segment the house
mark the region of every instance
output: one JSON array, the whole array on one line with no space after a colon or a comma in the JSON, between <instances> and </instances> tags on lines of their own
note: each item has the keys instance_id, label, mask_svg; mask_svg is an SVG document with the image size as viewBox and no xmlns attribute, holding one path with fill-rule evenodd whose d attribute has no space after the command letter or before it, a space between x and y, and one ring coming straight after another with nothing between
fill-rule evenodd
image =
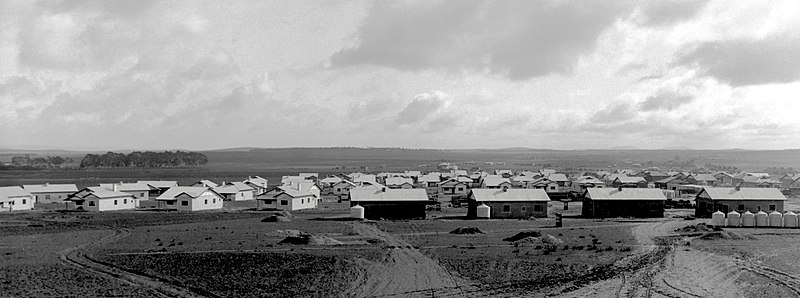
<instances>
[{"instance_id":1,"label":"house","mask_svg":"<svg viewBox=\"0 0 800 298\"><path fill-rule=\"evenodd\" d=\"M697 174L692 176L695 181L695 184L705 186L716 186L717 182L717 178L710 174Z\"/></svg>"},{"instance_id":2,"label":"house","mask_svg":"<svg viewBox=\"0 0 800 298\"><path fill-rule=\"evenodd\" d=\"M472 218L477 217L477 206L484 204L490 207L490 218L516 218L547 217L547 206L550 199L546 192L541 189L472 189L468 196L468 208L467 217Z\"/></svg>"},{"instance_id":3,"label":"house","mask_svg":"<svg viewBox=\"0 0 800 298\"><path fill-rule=\"evenodd\" d=\"M254 189L242 182L231 182L215 188L213 188L216 193L222 196L225 201L239 201L254 200Z\"/></svg>"},{"instance_id":4,"label":"house","mask_svg":"<svg viewBox=\"0 0 800 298\"><path fill-rule=\"evenodd\" d=\"M136 181L139 183L147 184L153 187L153 190L149 194L149 198L155 198L159 196L168 190L173 187L177 187L178 185L177 181L164 181L158 180L160 181Z\"/></svg>"},{"instance_id":5,"label":"house","mask_svg":"<svg viewBox=\"0 0 800 298\"><path fill-rule=\"evenodd\" d=\"M792 189L796 189L800 188L800 174L786 174L780 178L781 185L785 188Z\"/></svg>"},{"instance_id":6,"label":"house","mask_svg":"<svg viewBox=\"0 0 800 298\"><path fill-rule=\"evenodd\" d=\"M47 184L35 185L23 185L23 188L34 196L35 203L61 203L70 195L78 191L76 184L55 184L45 183Z\"/></svg>"},{"instance_id":7,"label":"house","mask_svg":"<svg viewBox=\"0 0 800 298\"><path fill-rule=\"evenodd\" d=\"M329 176L325 178L324 178L319 181L320 185L324 188L329 188L336 184L337 183L341 182L343 179L339 177L335 176Z\"/></svg>"},{"instance_id":8,"label":"house","mask_svg":"<svg viewBox=\"0 0 800 298\"><path fill-rule=\"evenodd\" d=\"M343 196L347 196L349 193L349 189L353 188L358 186L354 183L346 180L342 180L337 183L333 184L331 188L331 194L337 196L341 199Z\"/></svg>"},{"instance_id":9,"label":"house","mask_svg":"<svg viewBox=\"0 0 800 298\"><path fill-rule=\"evenodd\" d=\"M768 212L775 211L783 213L784 209L784 203L787 199L777 188L746 188L742 187L724 188L705 187L696 197L696 202L695 217L711 217L712 212L721 211L726 214L731 211L736 211L741 213L747 211L754 212L763 211Z\"/></svg>"},{"instance_id":10,"label":"house","mask_svg":"<svg viewBox=\"0 0 800 298\"><path fill-rule=\"evenodd\" d=\"M558 192L563 191L563 189L567 187L570 182L570 181L566 176L565 174L558 173L554 173L547 176L547 179L551 181L556 182L558 187L557 187L556 191Z\"/></svg>"},{"instance_id":11,"label":"house","mask_svg":"<svg viewBox=\"0 0 800 298\"><path fill-rule=\"evenodd\" d=\"M635 177L623 176L619 176L612 181L611 186L617 188L621 187L628 188L647 188L648 184L644 177Z\"/></svg>"},{"instance_id":12,"label":"house","mask_svg":"<svg viewBox=\"0 0 800 298\"><path fill-rule=\"evenodd\" d=\"M470 182L466 182L457 178L451 178L438 184L438 194L451 197L454 196L464 196L468 195L470 187Z\"/></svg>"},{"instance_id":13,"label":"house","mask_svg":"<svg viewBox=\"0 0 800 298\"><path fill-rule=\"evenodd\" d=\"M126 193L133 195L136 199L136 207L140 207L139 206L140 201L147 201L150 199L149 194L157 189L154 187L147 184L137 183L125 183L121 182L116 184L100 184L99 186L110 190L115 191Z\"/></svg>"},{"instance_id":14,"label":"house","mask_svg":"<svg viewBox=\"0 0 800 298\"><path fill-rule=\"evenodd\" d=\"M668 178L670 176L665 173L658 171L647 171L643 176L647 182L651 183Z\"/></svg>"},{"instance_id":15,"label":"house","mask_svg":"<svg viewBox=\"0 0 800 298\"><path fill-rule=\"evenodd\" d=\"M438 185L441 181L441 176L437 173L429 173L418 178L418 184L420 188L424 188L429 195L437 194L438 190Z\"/></svg>"},{"instance_id":16,"label":"house","mask_svg":"<svg viewBox=\"0 0 800 298\"><path fill-rule=\"evenodd\" d=\"M133 194L116 191L99 186L97 187L87 187L71 195L64 200L67 204L67 209L75 210L94 211L102 212L105 211L131 210L135 209L138 204L137 199Z\"/></svg>"},{"instance_id":17,"label":"house","mask_svg":"<svg viewBox=\"0 0 800 298\"><path fill-rule=\"evenodd\" d=\"M716 186L733 186L733 175L730 174L726 172L718 172L713 174L713 175L717 180Z\"/></svg>"},{"instance_id":18,"label":"house","mask_svg":"<svg viewBox=\"0 0 800 298\"><path fill-rule=\"evenodd\" d=\"M281 183L281 185L287 184L291 184L293 182L298 182L313 181L305 178L306 177L298 176L282 176Z\"/></svg>"},{"instance_id":19,"label":"house","mask_svg":"<svg viewBox=\"0 0 800 298\"><path fill-rule=\"evenodd\" d=\"M296 182L289 184L282 185L256 197L257 200L264 202L264 207L289 211L316 208L321 200L320 190L312 180L305 182Z\"/></svg>"},{"instance_id":20,"label":"house","mask_svg":"<svg viewBox=\"0 0 800 298\"><path fill-rule=\"evenodd\" d=\"M414 184L412 179L408 178L400 177L388 177L390 178L386 178L386 181L385 185L390 188L396 189L398 188L402 188L407 189L414 188Z\"/></svg>"},{"instance_id":21,"label":"house","mask_svg":"<svg viewBox=\"0 0 800 298\"><path fill-rule=\"evenodd\" d=\"M533 181L529 182L526 186L530 189L540 189L544 190L549 193L553 193L558 192L558 187L559 189L557 182L549 180L548 178L538 178Z\"/></svg>"},{"instance_id":22,"label":"house","mask_svg":"<svg viewBox=\"0 0 800 298\"><path fill-rule=\"evenodd\" d=\"M556 173L556 170L550 169L541 169L539 172L542 177L547 177L551 175Z\"/></svg>"},{"instance_id":23,"label":"house","mask_svg":"<svg viewBox=\"0 0 800 298\"><path fill-rule=\"evenodd\" d=\"M29 210L34 209L34 204L35 200L33 195L28 191L18 186L10 186L6 187L0 187L0 211Z\"/></svg>"},{"instance_id":24,"label":"house","mask_svg":"<svg viewBox=\"0 0 800 298\"><path fill-rule=\"evenodd\" d=\"M595 177L591 176L579 176L572 184L573 189L578 190L582 192L589 188L600 188L605 187L605 183L599 179Z\"/></svg>"},{"instance_id":25,"label":"house","mask_svg":"<svg viewBox=\"0 0 800 298\"><path fill-rule=\"evenodd\" d=\"M509 179L501 176L494 175L490 175L483 178L481 183L480 188L497 189L505 189L512 188L513 186Z\"/></svg>"},{"instance_id":26,"label":"house","mask_svg":"<svg viewBox=\"0 0 800 298\"><path fill-rule=\"evenodd\" d=\"M368 182L377 183L377 179L376 175L368 174L362 174L353 178L352 182L356 183L357 184L363 182Z\"/></svg>"},{"instance_id":27,"label":"house","mask_svg":"<svg viewBox=\"0 0 800 298\"><path fill-rule=\"evenodd\" d=\"M183 187L177 186L169 189L155 199L156 201L163 202L163 207L180 211L218 210L223 208L224 197L209 187L191 187L193 186Z\"/></svg>"},{"instance_id":28,"label":"house","mask_svg":"<svg viewBox=\"0 0 800 298\"><path fill-rule=\"evenodd\" d=\"M213 188L218 187L219 187L219 184L209 180L204 179L190 185L190 186L207 187Z\"/></svg>"},{"instance_id":29,"label":"house","mask_svg":"<svg viewBox=\"0 0 800 298\"><path fill-rule=\"evenodd\" d=\"M360 187L351 189L349 193L349 198L351 202L351 207L358 205L364 208L365 219L424 219L426 215L426 207L429 201L426 191L422 189L394 189L386 188Z\"/></svg>"},{"instance_id":30,"label":"house","mask_svg":"<svg viewBox=\"0 0 800 298\"><path fill-rule=\"evenodd\" d=\"M584 198L582 210L582 216L592 218L634 217L663 217L666 198L661 189L641 188L587 188L584 194Z\"/></svg>"},{"instance_id":31,"label":"house","mask_svg":"<svg viewBox=\"0 0 800 298\"><path fill-rule=\"evenodd\" d=\"M248 176L248 178L242 182L253 189L253 196L255 196L264 193L268 190L268 180L259 176Z\"/></svg>"}]
</instances>

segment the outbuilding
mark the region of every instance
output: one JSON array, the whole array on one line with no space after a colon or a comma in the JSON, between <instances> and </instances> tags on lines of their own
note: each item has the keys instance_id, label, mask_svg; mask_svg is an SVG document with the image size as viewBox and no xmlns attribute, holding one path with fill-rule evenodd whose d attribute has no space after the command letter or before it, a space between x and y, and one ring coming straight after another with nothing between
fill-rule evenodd
<instances>
[{"instance_id":1,"label":"outbuilding","mask_svg":"<svg viewBox=\"0 0 800 298\"><path fill-rule=\"evenodd\" d=\"M490 218L518 218L547 217L547 206L550 199L545 190L541 189L472 189L468 196L468 207L467 218L473 218L477 217L477 207L483 203L490 208Z\"/></svg>"},{"instance_id":2,"label":"outbuilding","mask_svg":"<svg viewBox=\"0 0 800 298\"><path fill-rule=\"evenodd\" d=\"M291 211L316 208L318 206L320 195L319 188L313 182L309 181L308 183L296 183L280 186L266 192L256 197L257 200L265 202L261 207Z\"/></svg>"},{"instance_id":3,"label":"outbuilding","mask_svg":"<svg viewBox=\"0 0 800 298\"><path fill-rule=\"evenodd\" d=\"M208 187L183 187L177 186L169 189L156 199L157 201L164 202L164 207L180 211L191 211L210 210L223 209L223 198L219 193Z\"/></svg>"},{"instance_id":4,"label":"outbuilding","mask_svg":"<svg viewBox=\"0 0 800 298\"><path fill-rule=\"evenodd\" d=\"M370 219L424 219L426 215L426 207L429 202L428 195L424 189L391 189L384 187L358 187L349 190L349 197L352 207L357 205L364 206L365 218Z\"/></svg>"},{"instance_id":5,"label":"outbuilding","mask_svg":"<svg viewBox=\"0 0 800 298\"><path fill-rule=\"evenodd\" d=\"M32 194L21 187L17 186L10 186L8 187L0 187L0 211L29 210L34 209L34 199Z\"/></svg>"},{"instance_id":6,"label":"outbuilding","mask_svg":"<svg viewBox=\"0 0 800 298\"><path fill-rule=\"evenodd\" d=\"M60 203L72 194L78 191L76 184L55 184L45 183L47 184L33 185L23 185L24 189L32 194L36 203Z\"/></svg>"},{"instance_id":7,"label":"outbuilding","mask_svg":"<svg viewBox=\"0 0 800 298\"><path fill-rule=\"evenodd\" d=\"M777 188L744 188L734 187L722 188L706 187L696 195L696 204L695 217L710 217L713 212L720 211L727 213L731 211L736 211L740 213L747 211L754 213L761 211L771 212L776 211L780 213L784 213L784 203L787 199Z\"/></svg>"},{"instance_id":8,"label":"outbuilding","mask_svg":"<svg viewBox=\"0 0 800 298\"><path fill-rule=\"evenodd\" d=\"M213 189L219 194L227 201L239 201L254 200L254 189L242 182L232 182L220 186Z\"/></svg>"},{"instance_id":9,"label":"outbuilding","mask_svg":"<svg viewBox=\"0 0 800 298\"><path fill-rule=\"evenodd\" d=\"M582 216L592 218L634 217L646 218L657 217L663 217L666 198L661 189L641 188L588 188L584 193L584 199L582 209Z\"/></svg>"},{"instance_id":10,"label":"outbuilding","mask_svg":"<svg viewBox=\"0 0 800 298\"><path fill-rule=\"evenodd\" d=\"M87 187L71 195L64 200L67 204L67 209L75 210L94 211L100 212L105 211L132 210L136 208L137 204L137 198L132 194L112 190L100 186L96 187Z\"/></svg>"}]
</instances>

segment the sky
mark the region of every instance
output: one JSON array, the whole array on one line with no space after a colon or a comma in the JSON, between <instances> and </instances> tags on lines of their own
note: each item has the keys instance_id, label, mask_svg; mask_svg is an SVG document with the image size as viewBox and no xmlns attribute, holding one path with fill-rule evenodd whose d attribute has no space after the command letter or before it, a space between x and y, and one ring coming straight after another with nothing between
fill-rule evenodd
<instances>
[{"instance_id":1,"label":"sky","mask_svg":"<svg viewBox=\"0 0 800 298\"><path fill-rule=\"evenodd\" d=\"M627 146L645 149L676 148L711 149L737 148L760 149L800 149L800 1L484 1L462 0L436 1L115 1L25 1L0 0L0 148L195 150L241 147L335 147L492 148L603 149Z\"/></svg>"}]
</instances>

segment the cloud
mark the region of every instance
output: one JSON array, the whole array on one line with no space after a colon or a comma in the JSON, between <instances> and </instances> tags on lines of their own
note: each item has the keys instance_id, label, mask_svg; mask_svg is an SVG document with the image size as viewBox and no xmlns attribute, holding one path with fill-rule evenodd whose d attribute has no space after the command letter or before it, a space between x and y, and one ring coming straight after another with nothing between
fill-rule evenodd
<instances>
[{"instance_id":1,"label":"cloud","mask_svg":"<svg viewBox=\"0 0 800 298\"><path fill-rule=\"evenodd\" d=\"M800 36L788 35L788 34L756 40L713 41L696 44L693 49L680 56L676 63L685 66L698 68L701 75L706 75L714 77L733 86L745 86L778 83L788 83L800 80Z\"/></svg>"},{"instance_id":2,"label":"cloud","mask_svg":"<svg viewBox=\"0 0 800 298\"><path fill-rule=\"evenodd\" d=\"M403 110L398 113L396 122L399 124L413 124L418 123L432 115L436 114L441 109L445 103L444 97L445 95L440 93L428 94L430 93L425 93L416 96Z\"/></svg>"},{"instance_id":3,"label":"cloud","mask_svg":"<svg viewBox=\"0 0 800 298\"><path fill-rule=\"evenodd\" d=\"M668 92L664 92L662 93L648 97L643 101L638 104L639 110L647 112L651 111L655 111L662 110L671 111L676 109L685 104L690 103L694 99L692 96L684 95Z\"/></svg>"},{"instance_id":4,"label":"cloud","mask_svg":"<svg viewBox=\"0 0 800 298\"><path fill-rule=\"evenodd\" d=\"M687 21L692 19L707 5L708 1L692 0L669 0L667 1L646 1L640 9L640 11L644 19L643 24L647 26L661 26L670 25L682 21Z\"/></svg>"},{"instance_id":5,"label":"cloud","mask_svg":"<svg viewBox=\"0 0 800 298\"><path fill-rule=\"evenodd\" d=\"M384 1L374 3L366 20L357 33L358 42L356 46L342 50L331 57L332 67L344 67L358 65L376 65L407 71L438 69L457 72L468 71L505 76L513 80L523 80L556 73L561 74L571 73L579 58L593 50L599 35L616 20L632 9L628 5L615 2L555 1L472 1L446 0L437 2L410 2Z\"/></svg>"}]
</instances>

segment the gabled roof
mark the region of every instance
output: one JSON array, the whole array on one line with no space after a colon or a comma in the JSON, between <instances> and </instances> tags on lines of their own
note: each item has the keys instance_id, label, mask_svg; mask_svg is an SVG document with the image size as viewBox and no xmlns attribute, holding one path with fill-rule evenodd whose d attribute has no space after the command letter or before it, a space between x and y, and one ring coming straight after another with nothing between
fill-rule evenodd
<instances>
[{"instance_id":1,"label":"gabled roof","mask_svg":"<svg viewBox=\"0 0 800 298\"><path fill-rule=\"evenodd\" d=\"M318 178L319 176L319 174L317 173L299 173L298 176L305 178L312 178L310 177Z\"/></svg>"},{"instance_id":2,"label":"gabled roof","mask_svg":"<svg viewBox=\"0 0 800 298\"><path fill-rule=\"evenodd\" d=\"M549 179L549 180L559 182L568 182L569 180L566 176L566 175L559 173L553 173L546 177Z\"/></svg>"},{"instance_id":3,"label":"gabled roof","mask_svg":"<svg viewBox=\"0 0 800 298\"><path fill-rule=\"evenodd\" d=\"M586 191L586 197L595 200L653 200L657 201L660 200L667 200L661 189L641 188L623 188L620 190L616 188L588 188Z\"/></svg>"},{"instance_id":4,"label":"gabled roof","mask_svg":"<svg viewBox=\"0 0 800 298\"><path fill-rule=\"evenodd\" d=\"M153 190L158 188L144 183L117 183L115 184L102 184L98 185L112 191L116 185L117 191L121 192L132 191L148 191Z\"/></svg>"},{"instance_id":5,"label":"gabled roof","mask_svg":"<svg viewBox=\"0 0 800 298\"><path fill-rule=\"evenodd\" d=\"M504 183L512 184L508 178L506 178L495 176L488 176L483 179L483 185L489 187L499 186Z\"/></svg>"},{"instance_id":6,"label":"gabled roof","mask_svg":"<svg viewBox=\"0 0 800 298\"><path fill-rule=\"evenodd\" d=\"M225 185L219 187L213 188L215 191L221 194L224 193L236 193L240 192L253 191L253 188L244 183L240 182L232 182Z\"/></svg>"},{"instance_id":7,"label":"gabled roof","mask_svg":"<svg viewBox=\"0 0 800 298\"><path fill-rule=\"evenodd\" d=\"M320 180L321 183L327 183L334 184L339 182L343 180L343 179L340 178L335 176L330 176Z\"/></svg>"},{"instance_id":8,"label":"gabled roof","mask_svg":"<svg viewBox=\"0 0 800 298\"><path fill-rule=\"evenodd\" d=\"M139 181L136 183L144 183L159 188L169 188L178 186L178 185L177 181L162 181L158 180L160 181Z\"/></svg>"},{"instance_id":9,"label":"gabled roof","mask_svg":"<svg viewBox=\"0 0 800 298\"><path fill-rule=\"evenodd\" d=\"M509 178L513 181L522 183L534 181L537 178L530 176L518 175L520 176L516 176Z\"/></svg>"},{"instance_id":10,"label":"gabled roof","mask_svg":"<svg viewBox=\"0 0 800 298\"><path fill-rule=\"evenodd\" d=\"M646 180L642 177L635 177L621 176L614 179L614 182L619 181L619 182L624 184L631 183L636 183L645 182Z\"/></svg>"},{"instance_id":11,"label":"gabled roof","mask_svg":"<svg viewBox=\"0 0 800 298\"><path fill-rule=\"evenodd\" d=\"M459 177L454 178L460 182L471 183L473 180L471 178L463 176L459 176Z\"/></svg>"},{"instance_id":12,"label":"gabled roof","mask_svg":"<svg viewBox=\"0 0 800 298\"><path fill-rule=\"evenodd\" d=\"M172 187L159 196L156 200L176 200L176 198L182 194L186 194L192 198L196 198L201 196L204 193L209 190L222 197L219 193L208 187L181 186L175 186L177 187Z\"/></svg>"},{"instance_id":13,"label":"gabled roof","mask_svg":"<svg viewBox=\"0 0 800 298\"><path fill-rule=\"evenodd\" d=\"M467 185L468 182L460 181L458 179L454 178L451 178L444 181L438 183L438 185L453 185L462 184Z\"/></svg>"},{"instance_id":14,"label":"gabled roof","mask_svg":"<svg viewBox=\"0 0 800 298\"><path fill-rule=\"evenodd\" d=\"M76 201L85 200L86 197L93 195L101 199L126 198L135 198L132 194L121 192L111 190L104 187L98 187L88 187L81 190L69 196L65 201Z\"/></svg>"},{"instance_id":15,"label":"gabled roof","mask_svg":"<svg viewBox=\"0 0 800 298\"><path fill-rule=\"evenodd\" d=\"M435 175L427 174L418 178L418 182L437 182L437 183L441 181L441 176L439 175Z\"/></svg>"},{"instance_id":16,"label":"gabled roof","mask_svg":"<svg viewBox=\"0 0 800 298\"><path fill-rule=\"evenodd\" d=\"M250 176L244 181L242 182L246 183L250 183L261 186L264 185L268 185L268 180L259 176Z\"/></svg>"},{"instance_id":17,"label":"gabled roof","mask_svg":"<svg viewBox=\"0 0 800 298\"><path fill-rule=\"evenodd\" d=\"M717 179L713 175L709 174L698 174L693 176L696 181L716 181Z\"/></svg>"},{"instance_id":18,"label":"gabled roof","mask_svg":"<svg viewBox=\"0 0 800 298\"><path fill-rule=\"evenodd\" d=\"M493 189L471 189L470 198L471 198L478 202L487 201L509 202L511 201L522 202L533 201L548 202L550 199L546 192L542 189L509 189L505 190Z\"/></svg>"},{"instance_id":19,"label":"gabled roof","mask_svg":"<svg viewBox=\"0 0 800 298\"><path fill-rule=\"evenodd\" d=\"M383 188L361 187L350 189L349 194L350 200L354 202L425 202L429 201L427 193L424 189L395 189Z\"/></svg>"},{"instance_id":20,"label":"gabled roof","mask_svg":"<svg viewBox=\"0 0 800 298\"><path fill-rule=\"evenodd\" d=\"M736 188L727 188L705 187L702 193L705 192L713 200L786 200L786 198L777 188L741 188L737 191Z\"/></svg>"},{"instance_id":21,"label":"gabled roof","mask_svg":"<svg viewBox=\"0 0 800 298\"><path fill-rule=\"evenodd\" d=\"M579 184L605 184L603 181L595 177L591 176L580 176L582 177L578 177L575 182Z\"/></svg>"},{"instance_id":22,"label":"gabled roof","mask_svg":"<svg viewBox=\"0 0 800 298\"><path fill-rule=\"evenodd\" d=\"M362 182L377 182L376 177L375 175L367 174L363 174L361 175L353 178L353 182L357 182L355 183Z\"/></svg>"},{"instance_id":23,"label":"gabled roof","mask_svg":"<svg viewBox=\"0 0 800 298\"><path fill-rule=\"evenodd\" d=\"M338 182L332 184L334 185L343 184L347 184L348 186L352 186L354 187L358 185L354 183L346 180L341 180Z\"/></svg>"},{"instance_id":24,"label":"gabled roof","mask_svg":"<svg viewBox=\"0 0 800 298\"><path fill-rule=\"evenodd\" d=\"M388 186L399 186L404 184L408 184L413 186L413 180L409 178L399 177L390 177L386 179L385 184Z\"/></svg>"},{"instance_id":25,"label":"gabled roof","mask_svg":"<svg viewBox=\"0 0 800 298\"><path fill-rule=\"evenodd\" d=\"M42 184L38 185L23 185L23 188L31 193L60 193L77 192L78 190L76 184Z\"/></svg>"},{"instance_id":26,"label":"gabled roof","mask_svg":"<svg viewBox=\"0 0 800 298\"><path fill-rule=\"evenodd\" d=\"M30 197L31 193L28 191L19 186L9 186L7 187L0 187L0 199L8 198L25 197Z\"/></svg>"},{"instance_id":27,"label":"gabled roof","mask_svg":"<svg viewBox=\"0 0 800 298\"><path fill-rule=\"evenodd\" d=\"M193 184L193 185L202 186L212 187L217 187L220 185L212 181L205 179L204 179Z\"/></svg>"},{"instance_id":28,"label":"gabled roof","mask_svg":"<svg viewBox=\"0 0 800 298\"><path fill-rule=\"evenodd\" d=\"M665 184L673 181L677 179L679 179L680 178L676 176L672 176L658 181L656 181L656 183L660 183Z\"/></svg>"}]
</instances>

